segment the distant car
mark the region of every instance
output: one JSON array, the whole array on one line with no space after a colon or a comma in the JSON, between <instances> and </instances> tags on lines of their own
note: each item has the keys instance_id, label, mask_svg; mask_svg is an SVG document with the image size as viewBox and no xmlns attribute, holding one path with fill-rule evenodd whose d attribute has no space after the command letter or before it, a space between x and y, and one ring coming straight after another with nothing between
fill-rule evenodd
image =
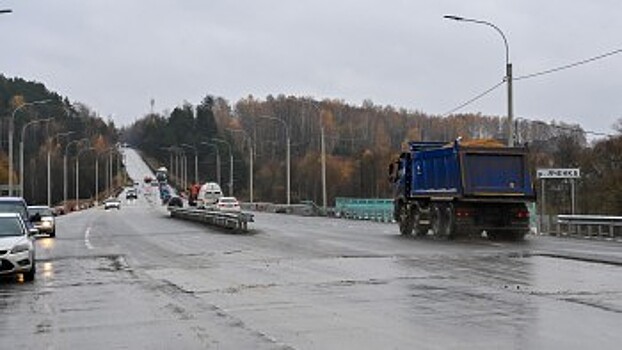
<instances>
[{"instance_id":1,"label":"distant car","mask_svg":"<svg viewBox=\"0 0 622 350\"><path fill-rule=\"evenodd\" d=\"M36 271L35 248L33 235L39 232L34 228L29 229L19 213L0 213L0 275L12 275L21 273L25 281L30 281L34 280Z\"/></svg>"},{"instance_id":2,"label":"distant car","mask_svg":"<svg viewBox=\"0 0 622 350\"><path fill-rule=\"evenodd\" d=\"M126 199L137 199L137 193L135 189L128 189L126 193Z\"/></svg>"},{"instance_id":3,"label":"distant car","mask_svg":"<svg viewBox=\"0 0 622 350\"><path fill-rule=\"evenodd\" d=\"M115 208L118 210L119 210L121 206L121 202L119 199L115 198L109 198L104 201L104 209L106 210L110 209Z\"/></svg>"},{"instance_id":4,"label":"distant car","mask_svg":"<svg viewBox=\"0 0 622 350\"><path fill-rule=\"evenodd\" d=\"M55 216L52 209L47 206L28 206L29 217L35 228L36 228L40 231L38 232L47 234L51 237L55 237L56 233L55 224Z\"/></svg>"},{"instance_id":5,"label":"distant car","mask_svg":"<svg viewBox=\"0 0 622 350\"><path fill-rule=\"evenodd\" d=\"M219 211L228 212L240 212L240 206L238 200L234 197L220 197L217 201L215 205L215 209Z\"/></svg>"},{"instance_id":6,"label":"distant car","mask_svg":"<svg viewBox=\"0 0 622 350\"><path fill-rule=\"evenodd\" d=\"M176 197L171 197L168 201L168 208L169 210L173 208L183 208L183 200L179 197L178 197L174 196Z\"/></svg>"}]
</instances>

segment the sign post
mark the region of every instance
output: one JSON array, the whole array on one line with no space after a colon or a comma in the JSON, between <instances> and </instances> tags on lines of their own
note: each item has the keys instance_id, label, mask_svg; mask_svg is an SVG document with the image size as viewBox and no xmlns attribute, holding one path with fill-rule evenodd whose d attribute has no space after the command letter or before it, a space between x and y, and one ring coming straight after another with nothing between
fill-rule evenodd
<instances>
[{"instance_id":1,"label":"sign post","mask_svg":"<svg viewBox=\"0 0 622 350\"><path fill-rule=\"evenodd\" d=\"M542 169L537 169L537 178L541 180L541 185L542 197L540 202L541 204L541 221L540 225L541 233L544 229L545 205L545 179L570 179L571 185L571 214L574 216L576 205L575 180L581 177L579 168L544 168ZM547 227L550 231L550 222L549 220Z\"/></svg>"}]
</instances>

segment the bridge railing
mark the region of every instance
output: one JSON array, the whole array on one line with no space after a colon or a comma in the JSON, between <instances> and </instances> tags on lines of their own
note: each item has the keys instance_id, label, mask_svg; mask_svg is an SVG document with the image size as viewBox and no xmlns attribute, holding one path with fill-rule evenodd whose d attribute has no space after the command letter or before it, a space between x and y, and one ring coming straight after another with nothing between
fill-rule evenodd
<instances>
[{"instance_id":1,"label":"bridge railing","mask_svg":"<svg viewBox=\"0 0 622 350\"><path fill-rule=\"evenodd\" d=\"M557 222L552 233L560 235L601 236L614 238L622 236L622 217L620 216L583 215L557 215Z\"/></svg>"},{"instance_id":2,"label":"bridge railing","mask_svg":"<svg viewBox=\"0 0 622 350\"><path fill-rule=\"evenodd\" d=\"M200 209L190 208L177 208L173 207L169 208L170 216L173 218L203 223L209 225L230 229L242 232L248 232L248 223L254 221L253 214L244 212L232 213Z\"/></svg>"},{"instance_id":3,"label":"bridge railing","mask_svg":"<svg viewBox=\"0 0 622 350\"><path fill-rule=\"evenodd\" d=\"M369 220L383 222L393 222L393 212L394 210L393 199L373 198L357 198L337 197L335 200L334 214L338 217L350 219Z\"/></svg>"}]
</instances>

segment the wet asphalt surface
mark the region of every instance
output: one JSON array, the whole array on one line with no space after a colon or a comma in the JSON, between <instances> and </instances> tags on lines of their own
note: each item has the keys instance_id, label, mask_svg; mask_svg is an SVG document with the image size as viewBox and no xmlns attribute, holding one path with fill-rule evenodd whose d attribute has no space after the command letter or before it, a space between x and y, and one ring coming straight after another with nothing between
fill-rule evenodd
<instances>
[{"instance_id":1,"label":"wet asphalt surface","mask_svg":"<svg viewBox=\"0 0 622 350\"><path fill-rule=\"evenodd\" d=\"M137 201L123 203L121 210L92 209L58 218L57 239L41 237L37 241L38 272L34 283L25 283L19 278L0 278L0 348L61 349L376 349L618 349L622 340L622 244L618 242L532 236L522 243L492 242L481 239L454 241L400 237L394 224L257 213L250 233L238 234L169 218L154 196L142 190ZM142 169L129 158L128 171Z\"/></svg>"}]
</instances>

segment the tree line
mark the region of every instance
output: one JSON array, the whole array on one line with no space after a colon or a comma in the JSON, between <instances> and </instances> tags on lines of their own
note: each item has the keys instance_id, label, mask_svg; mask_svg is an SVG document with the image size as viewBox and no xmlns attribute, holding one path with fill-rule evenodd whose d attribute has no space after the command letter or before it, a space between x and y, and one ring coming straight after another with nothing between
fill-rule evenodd
<instances>
[{"instance_id":1,"label":"tree line","mask_svg":"<svg viewBox=\"0 0 622 350\"><path fill-rule=\"evenodd\" d=\"M79 151L81 167L80 186L81 197L92 197L94 193L95 158L99 160L99 193L106 191L109 153L113 153L114 187L122 186L123 182L115 146L119 141L128 142L157 164L170 167L171 155L183 152L188 158L188 177L193 181L195 149L199 160L199 182L217 181L216 151L221 157L221 185L226 188L229 177L228 143L231 147L234 168L233 181L234 194L242 199L249 198L250 147L254 151L254 201L284 202L286 197L286 135L291 139L291 185L292 203L307 200L322 203L321 172L321 131L325 136L327 188L329 206L337 196L390 198L386 169L388 163L405 148L408 141L450 141L461 136L464 140L488 138L502 140L507 133L506 118L465 113L445 117L375 104L368 100L356 106L339 100L279 95L262 99L250 96L231 103L223 98L207 95L197 106L186 102L166 112L147 114L128 127L118 129L112 120L104 120L92 109L49 90L41 83L0 76L0 184L8 184L8 138L10 122L14 118L14 184L19 183L18 147L23 127L34 120L51 119L28 126L24 134L24 195L29 203L45 203L47 199L47 155L49 151L51 163L52 203L63 201L63 155L68 156L67 179L68 198L75 198L75 158ZM517 142L529 145L529 168L534 176L536 168L580 168L582 176L577 182L577 212L619 215L622 209L622 119L614 126L615 134L592 141L587 140L586 133L580 126L557 122L548 123L518 119L515 125ZM570 182L560 180L547 182L547 210L552 214L570 212ZM47 101L36 105L24 105L34 101Z\"/></svg>"},{"instance_id":2,"label":"tree line","mask_svg":"<svg viewBox=\"0 0 622 350\"><path fill-rule=\"evenodd\" d=\"M79 190L81 198L92 198L95 194L95 158L99 159L99 186L96 192L104 194L108 183L114 183L115 188L122 185L121 168L115 145L118 140L118 132L112 120L105 121L90 108L82 103L71 103L69 99L47 89L43 84L18 78L9 78L0 74L0 184L8 185L9 135L11 119L14 123L13 141L14 147L13 185L20 183L19 174L19 146L23 129L24 132L24 197L29 204L47 204L47 159L50 154L51 198L52 204L60 204L64 198L63 183L64 155L68 157L67 176L67 195L69 199L75 198L75 157L80 151L80 169ZM108 161L110 152L113 152L114 160L111 166ZM113 167L113 178L109 180L109 166ZM47 120L34 123L35 120Z\"/></svg>"},{"instance_id":3,"label":"tree line","mask_svg":"<svg viewBox=\"0 0 622 350\"><path fill-rule=\"evenodd\" d=\"M291 139L291 194L293 203L304 200L322 203L320 135L323 129L325 138L328 203L334 205L335 196L390 198L390 188L387 182L387 165L411 140L428 141L451 141L459 137L465 140L485 138L503 140L507 134L507 118L466 113L447 116L429 115L423 112L376 105L370 101L364 101L359 107L340 100L316 100L312 98L280 95L260 99L250 96L232 103L222 98L208 95L196 106L186 102L169 112L148 114L122 131L123 139L138 148L148 157L165 166L170 165L171 155L182 152L188 157L189 175L194 172L194 149L198 152L200 182L216 180L215 153L218 148L221 155L221 182L228 181L228 161L223 155L228 151L219 141L217 146L205 145L216 138L232 144L234 161L234 194L243 199L249 198L249 183L250 145L254 151L254 201L284 202L286 197L286 138ZM622 182L618 148L622 146L621 134L591 142L587 142L586 133L580 126L559 122L548 123L519 119L515 123L516 140L530 148L529 165L534 178L537 167L580 167L583 175L578 184L578 211L586 213L619 213L622 209ZM570 212L569 182L557 181L547 185L547 211L554 213Z\"/></svg>"}]
</instances>

